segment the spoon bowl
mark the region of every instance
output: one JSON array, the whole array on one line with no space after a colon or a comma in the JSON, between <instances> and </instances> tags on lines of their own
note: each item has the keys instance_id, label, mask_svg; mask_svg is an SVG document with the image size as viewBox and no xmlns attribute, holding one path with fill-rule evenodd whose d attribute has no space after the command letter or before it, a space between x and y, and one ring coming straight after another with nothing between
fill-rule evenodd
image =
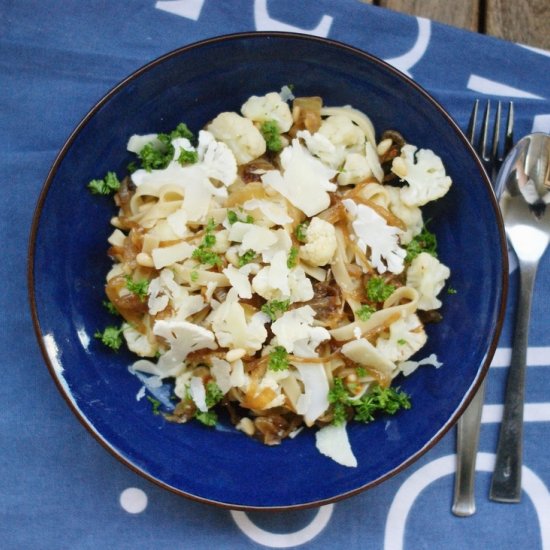
<instances>
[{"instance_id":1,"label":"spoon bowl","mask_svg":"<svg viewBox=\"0 0 550 550\"><path fill-rule=\"evenodd\" d=\"M511 151L503 163L496 182L496 190L503 217L506 234L518 258L520 277L519 300L511 361L506 388L504 410L497 451L497 458L491 486L490 499L501 502L519 502L521 494L521 476L526 357L531 304L538 265L548 246L550 239L550 214L548 206L550 202L550 134L535 133L522 138Z\"/></svg>"}]
</instances>

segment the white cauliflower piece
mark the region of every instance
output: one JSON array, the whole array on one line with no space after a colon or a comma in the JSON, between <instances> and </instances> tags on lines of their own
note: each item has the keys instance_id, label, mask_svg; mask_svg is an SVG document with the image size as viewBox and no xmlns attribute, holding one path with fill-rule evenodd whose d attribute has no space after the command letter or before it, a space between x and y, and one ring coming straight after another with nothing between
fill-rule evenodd
<instances>
[{"instance_id":1,"label":"white cauliflower piece","mask_svg":"<svg viewBox=\"0 0 550 550\"><path fill-rule=\"evenodd\" d=\"M444 286L446 280L450 275L450 269L429 253L422 252L415 258L412 261L407 272L407 279L406 284L417 290L419 294L418 309L423 310L429 310L438 309L442 304L437 296Z\"/></svg>"},{"instance_id":2,"label":"white cauliflower piece","mask_svg":"<svg viewBox=\"0 0 550 550\"><path fill-rule=\"evenodd\" d=\"M347 185L359 183L372 175L372 171L370 165L367 160L366 157L358 153L349 153L347 156L341 171L338 175L337 179L338 185Z\"/></svg>"},{"instance_id":3,"label":"white cauliflower piece","mask_svg":"<svg viewBox=\"0 0 550 550\"><path fill-rule=\"evenodd\" d=\"M323 266L330 262L333 257L337 247L336 235L334 226L328 222L318 217L313 217L306 230L306 242L299 250L299 255L302 260L314 266Z\"/></svg>"},{"instance_id":4,"label":"white cauliflower piece","mask_svg":"<svg viewBox=\"0 0 550 550\"><path fill-rule=\"evenodd\" d=\"M429 202L440 198L446 194L452 183L451 177L447 176L441 158L429 149L423 149L417 150L416 146L408 144L402 147L401 156L394 159L392 163L392 171L409 184L401 189L401 199L408 206L422 206Z\"/></svg>"},{"instance_id":5,"label":"white cauliflower piece","mask_svg":"<svg viewBox=\"0 0 550 550\"><path fill-rule=\"evenodd\" d=\"M221 181L225 186L229 186L236 181L237 174L237 163L236 158L230 147L225 143L221 141L217 141L212 133L203 130L199 131L197 151L199 159L208 177Z\"/></svg>"},{"instance_id":6,"label":"white cauliflower piece","mask_svg":"<svg viewBox=\"0 0 550 550\"><path fill-rule=\"evenodd\" d=\"M401 244L409 244L415 236L417 236L422 230L424 223L421 209L417 206L410 206L404 203L401 199L400 187L389 186L384 186L389 196L389 210L403 222L406 226L406 230L401 234L400 239Z\"/></svg>"},{"instance_id":7,"label":"white cauliflower piece","mask_svg":"<svg viewBox=\"0 0 550 550\"><path fill-rule=\"evenodd\" d=\"M321 342L330 338L330 334L325 328L313 326L315 311L309 306L304 306L286 312L271 325L271 330L275 336L277 345L283 346L288 353L293 353L299 356L306 357L317 357L315 349Z\"/></svg>"},{"instance_id":8,"label":"white cauliflower piece","mask_svg":"<svg viewBox=\"0 0 550 550\"><path fill-rule=\"evenodd\" d=\"M207 130L218 140L226 144L234 154L238 164L245 164L257 158L266 152L266 143L261 133L254 125L251 120L245 118L234 112L225 112L220 114L207 126Z\"/></svg>"},{"instance_id":9,"label":"white cauliflower piece","mask_svg":"<svg viewBox=\"0 0 550 550\"><path fill-rule=\"evenodd\" d=\"M380 336L376 342L376 348L386 357L391 361L396 362L404 361L411 357L413 354L423 347L427 340L427 336L420 320L416 314L411 314L392 323L389 328L389 334Z\"/></svg>"},{"instance_id":10,"label":"white cauliflower piece","mask_svg":"<svg viewBox=\"0 0 550 550\"><path fill-rule=\"evenodd\" d=\"M276 92L272 92L262 96L252 96L242 105L241 110L242 115L253 122L262 123L267 121L274 120L277 124L281 133L288 132L293 123L293 118L289 107L287 103L283 101L280 94Z\"/></svg>"},{"instance_id":11,"label":"white cauliflower piece","mask_svg":"<svg viewBox=\"0 0 550 550\"><path fill-rule=\"evenodd\" d=\"M299 131L296 137L304 139L307 147L311 153L320 159L328 166L334 169L338 169L345 161L348 154L353 153L364 153L365 143L365 136L363 131L346 116L337 114L328 117L323 120L319 129L314 135L307 131Z\"/></svg>"},{"instance_id":12,"label":"white cauliflower piece","mask_svg":"<svg viewBox=\"0 0 550 550\"><path fill-rule=\"evenodd\" d=\"M129 324L125 323L122 331L128 347L130 351L141 357L154 357L157 351L157 347L156 343L150 341L147 335L139 332Z\"/></svg>"},{"instance_id":13,"label":"white cauliflower piece","mask_svg":"<svg viewBox=\"0 0 550 550\"><path fill-rule=\"evenodd\" d=\"M388 270L393 273L398 274L404 270L404 259L407 251L399 246L400 229L387 224L385 219L369 207L363 204L356 204L352 199L346 199L341 202L353 218L352 227L357 239L357 244L363 252L367 253L367 247L370 251L369 259L380 274Z\"/></svg>"}]
</instances>

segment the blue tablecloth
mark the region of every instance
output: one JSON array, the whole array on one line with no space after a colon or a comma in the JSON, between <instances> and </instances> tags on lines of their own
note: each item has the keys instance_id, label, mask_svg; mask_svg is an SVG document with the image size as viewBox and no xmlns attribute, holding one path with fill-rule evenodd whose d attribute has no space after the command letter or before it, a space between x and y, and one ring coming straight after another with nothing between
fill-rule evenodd
<instances>
[{"instance_id":1,"label":"blue tablecloth","mask_svg":"<svg viewBox=\"0 0 550 550\"><path fill-rule=\"evenodd\" d=\"M516 101L516 137L536 129L550 132L550 52L533 49L377 8L356 0L306 0L299 3L288 0L183 0L179 1L31 0L0 0L0 157L1 175L0 223L2 243L0 309L2 380L0 387L0 547L8 549L187 548L290 548L433 549L550 548L550 462L547 442L550 437L550 253L544 257L539 273L531 327L526 391L523 496L520 505L500 505L487 499L509 360L518 277L512 260L511 289L506 325L490 372L482 425L477 481L477 515L464 520L451 515L455 459L454 430L411 468L364 494L318 509L271 514L233 512L192 502L158 488L127 469L95 442L77 421L57 391L42 360L32 328L25 283L27 241L34 205L50 165L71 130L89 109L113 85L146 62L177 47L214 35L249 30L288 30L316 34L349 43L389 61L429 90L464 128L474 97Z\"/></svg>"}]
</instances>

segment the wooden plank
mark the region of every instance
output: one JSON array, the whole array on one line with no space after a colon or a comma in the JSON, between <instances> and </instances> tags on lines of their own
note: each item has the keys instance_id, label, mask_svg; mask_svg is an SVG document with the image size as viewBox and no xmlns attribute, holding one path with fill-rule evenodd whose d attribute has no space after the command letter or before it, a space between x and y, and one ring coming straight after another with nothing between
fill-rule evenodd
<instances>
[{"instance_id":1,"label":"wooden plank","mask_svg":"<svg viewBox=\"0 0 550 550\"><path fill-rule=\"evenodd\" d=\"M485 32L504 39L550 50L550 0L486 0L485 25Z\"/></svg>"},{"instance_id":2,"label":"wooden plank","mask_svg":"<svg viewBox=\"0 0 550 550\"><path fill-rule=\"evenodd\" d=\"M423 17L454 26L474 31L479 31L479 10L480 0L462 0L458 1L450 0L380 0L375 2L377 5L400 12ZM542 2L549 0L539 0Z\"/></svg>"}]
</instances>

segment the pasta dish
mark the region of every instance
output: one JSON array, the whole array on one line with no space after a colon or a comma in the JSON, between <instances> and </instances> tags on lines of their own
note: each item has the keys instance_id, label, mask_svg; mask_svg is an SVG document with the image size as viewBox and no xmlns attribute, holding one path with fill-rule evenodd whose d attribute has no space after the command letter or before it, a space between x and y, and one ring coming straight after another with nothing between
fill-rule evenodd
<instances>
[{"instance_id":1,"label":"pasta dish","mask_svg":"<svg viewBox=\"0 0 550 550\"><path fill-rule=\"evenodd\" d=\"M437 154L408 143L396 130L386 130L378 139L369 116L351 106L327 107L321 97L295 97L286 86L281 91L250 97L237 112L221 112L195 135L182 123L169 133L130 136L128 148L136 160L123 178L112 172L88 185L92 193L113 193L118 212L113 218L108 253L114 263L106 278L107 307L123 319L95 335L116 350L123 341L137 357L130 369L146 382L141 392L168 421L184 423L192 419L214 427L222 415L241 431L271 446L314 426L317 449L346 467L357 466L345 427L352 422L369 422L381 414L392 414L411 406L409 397L391 382L399 375L407 376L421 364L441 366L435 355L413 360L427 341L425 323L439 319L440 293L451 273L437 258L435 235L426 227L421 207L444 196L452 182ZM170 384L172 389L171 407L155 398L155 388Z\"/></svg>"}]
</instances>

